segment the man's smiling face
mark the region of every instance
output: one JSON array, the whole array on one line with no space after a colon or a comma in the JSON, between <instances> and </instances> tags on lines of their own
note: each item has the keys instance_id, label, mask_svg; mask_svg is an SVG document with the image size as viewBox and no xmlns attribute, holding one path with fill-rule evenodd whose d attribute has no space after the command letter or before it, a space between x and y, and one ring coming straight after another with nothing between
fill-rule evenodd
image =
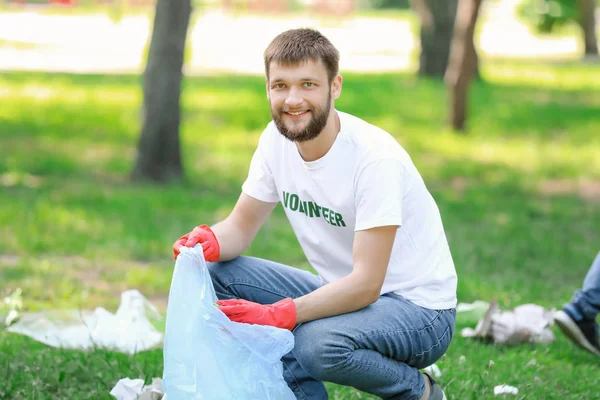
<instances>
[{"instance_id":1,"label":"man's smiling face","mask_svg":"<svg viewBox=\"0 0 600 400\"><path fill-rule=\"evenodd\" d=\"M326 125L332 105L331 86L329 82L326 69L321 61L308 60L296 65L282 65L275 62L271 63L269 70L269 78L267 82L267 91L269 98L272 117L280 133L290 140L296 142L303 142L316 138Z\"/></svg>"}]
</instances>

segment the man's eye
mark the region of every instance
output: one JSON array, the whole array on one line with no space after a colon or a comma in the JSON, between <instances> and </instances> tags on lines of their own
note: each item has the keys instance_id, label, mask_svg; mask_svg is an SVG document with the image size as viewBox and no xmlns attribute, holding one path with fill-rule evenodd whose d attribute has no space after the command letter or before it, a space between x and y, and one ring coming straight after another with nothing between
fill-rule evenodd
<instances>
[{"instance_id":1,"label":"man's eye","mask_svg":"<svg viewBox=\"0 0 600 400\"><path fill-rule=\"evenodd\" d=\"M305 82L305 86L307 87L311 87L315 85L311 82Z\"/></svg>"},{"instance_id":2,"label":"man's eye","mask_svg":"<svg viewBox=\"0 0 600 400\"><path fill-rule=\"evenodd\" d=\"M282 89L286 86L284 84L280 83L279 84L275 84L274 87L276 89Z\"/></svg>"}]
</instances>

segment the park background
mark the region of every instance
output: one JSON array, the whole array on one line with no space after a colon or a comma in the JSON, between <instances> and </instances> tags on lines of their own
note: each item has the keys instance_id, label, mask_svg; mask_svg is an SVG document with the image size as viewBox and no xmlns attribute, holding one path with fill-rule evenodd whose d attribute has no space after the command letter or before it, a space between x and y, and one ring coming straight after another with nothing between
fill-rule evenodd
<instances>
[{"instance_id":1,"label":"park background","mask_svg":"<svg viewBox=\"0 0 600 400\"><path fill-rule=\"evenodd\" d=\"M600 245L600 65L596 41L600 28L588 24L600 15L594 1L498 0L434 0L409 2L400 0L224 1L172 1L160 13L179 13L172 20L189 18L182 68L165 48L155 44L155 68L147 68L156 8L154 1L5 1L0 1L0 299L20 292L23 312L104 307L114 312L124 290L137 289L164 314L174 265L171 248L173 241L200 223L213 224L226 216L235 204L259 135L271 118L264 90L262 51L279 31L308 25L324 32L340 50L344 89L336 107L386 129L408 150L439 206L459 277L458 301L497 300L503 310L530 302L558 310L581 284ZM459 314L455 338L447 354L437 364L443 373L439 380L449 399L492 399L494 385L508 384L519 388L518 399L578 399L598 397L599 361L567 341L556 328L555 343L511 346L487 344L460 337L460 329L475 326L477 320ZM88 352L55 349L0 328L0 399L110 399L109 390L123 377L151 379L162 375L162 350L149 350L133 356L102 350ZM456 9L479 6L472 42L477 55L477 73L467 71L463 76L464 120L456 125L453 83L446 74ZM279 206L246 253L311 270ZM144 114L144 105L160 106L161 96L144 98L144 86L164 89L165 96L178 101L160 112ZM328 384L331 399L374 399L354 389ZM143 136L147 143L163 139L177 144L165 153L144 154ZM168 29L157 33L156 43L174 33Z\"/></svg>"}]
</instances>

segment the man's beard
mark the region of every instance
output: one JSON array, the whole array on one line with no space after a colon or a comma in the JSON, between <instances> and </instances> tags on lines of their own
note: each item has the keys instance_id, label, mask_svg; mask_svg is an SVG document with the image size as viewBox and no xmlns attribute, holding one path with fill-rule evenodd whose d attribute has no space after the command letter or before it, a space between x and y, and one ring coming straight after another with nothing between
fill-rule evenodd
<instances>
[{"instance_id":1,"label":"man's beard","mask_svg":"<svg viewBox=\"0 0 600 400\"><path fill-rule=\"evenodd\" d=\"M286 125L283 119L285 113L281 107L276 114L271 107L271 115L280 133L289 140L293 142L303 142L311 140L317 137L326 126L331 107L331 94L329 96L324 109L315 109L313 106L308 109L311 113L311 118L310 120L304 129L298 130L289 129Z\"/></svg>"}]
</instances>

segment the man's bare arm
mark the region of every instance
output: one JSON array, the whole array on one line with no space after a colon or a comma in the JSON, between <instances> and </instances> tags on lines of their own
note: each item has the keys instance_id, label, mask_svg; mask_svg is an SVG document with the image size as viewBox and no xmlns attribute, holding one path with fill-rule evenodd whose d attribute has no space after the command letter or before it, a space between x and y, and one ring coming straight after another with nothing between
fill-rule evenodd
<instances>
[{"instance_id":1,"label":"man's bare arm","mask_svg":"<svg viewBox=\"0 0 600 400\"><path fill-rule=\"evenodd\" d=\"M273 210L277 204L260 201L242 192L233 210L227 218L211 227L219 243L220 249L220 254L219 261L225 261L230 260L239 256L249 247L259 230Z\"/></svg>"},{"instance_id":2,"label":"man's bare arm","mask_svg":"<svg viewBox=\"0 0 600 400\"><path fill-rule=\"evenodd\" d=\"M297 323L307 322L313 320L351 312L361 309L378 300L387 270L396 233L398 226L384 226L356 232L354 242L353 253L354 269L350 274L336 281L323 286L313 292L294 300L296 307L296 317Z\"/></svg>"}]
</instances>

